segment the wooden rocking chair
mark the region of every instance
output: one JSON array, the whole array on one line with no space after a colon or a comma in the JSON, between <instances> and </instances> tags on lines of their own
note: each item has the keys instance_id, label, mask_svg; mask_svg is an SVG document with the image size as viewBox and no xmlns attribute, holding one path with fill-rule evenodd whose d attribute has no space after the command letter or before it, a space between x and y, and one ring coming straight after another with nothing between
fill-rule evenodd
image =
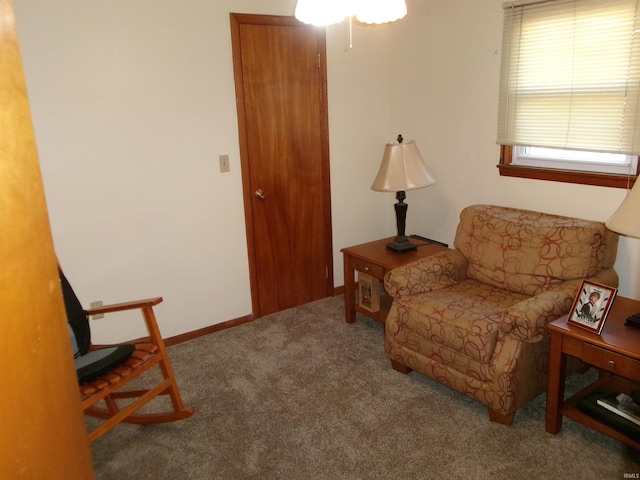
<instances>
[{"instance_id":1,"label":"wooden rocking chair","mask_svg":"<svg viewBox=\"0 0 640 480\"><path fill-rule=\"evenodd\" d=\"M87 310L83 309L61 269L60 276L64 300L76 363L82 407L84 414L105 420L88 433L88 441L92 442L104 434L120 422L140 424L151 424L171 422L190 417L195 411L191 408L186 408L183 404L170 362L157 323L153 307L163 301L161 297L98 307ZM91 344L88 316L122 311L140 309L145 322L149 337L135 343L96 347ZM129 383L154 367L158 367L162 374L162 380L153 387L140 389L123 388ZM159 395L166 395L170 397L171 409L161 413L143 413L137 411Z\"/></svg>"}]
</instances>

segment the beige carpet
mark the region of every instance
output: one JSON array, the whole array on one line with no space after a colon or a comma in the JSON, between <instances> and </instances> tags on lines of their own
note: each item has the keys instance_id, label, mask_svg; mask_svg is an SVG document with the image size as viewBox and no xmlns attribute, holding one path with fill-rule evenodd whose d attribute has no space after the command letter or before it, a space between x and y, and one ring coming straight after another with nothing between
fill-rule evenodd
<instances>
[{"instance_id":1,"label":"beige carpet","mask_svg":"<svg viewBox=\"0 0 640 480\"><path fill-rule=\"evenodd\" d=\"M168 348L185 402L197 410L189 420L158 426L120 425L92 445L96 476L102 480L275 479L463 479L467 480L532 479L622 479L640 473L640 455L598 433L565 418L562 433L552 437L544 431L545 395L539 397L518 412L512 428L490 423L485 407L414 372L406 376L393 371L383 355L383 326L359 315L356 324L345 324L342 296L318 301L246 324ZM570 378L568 391L574 391L593 377L593 373Z\"/></svg>"}]
</instances>

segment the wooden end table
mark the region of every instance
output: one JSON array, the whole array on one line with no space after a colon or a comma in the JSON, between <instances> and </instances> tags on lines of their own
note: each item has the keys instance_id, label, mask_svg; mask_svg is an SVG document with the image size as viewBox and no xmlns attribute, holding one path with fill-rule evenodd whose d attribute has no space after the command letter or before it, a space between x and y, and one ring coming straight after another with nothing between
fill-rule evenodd
<instances>
[{"instance_id":1,"label":"wooden end table","mask_svg":"<svg viewBox=\"0 0 640 480\"><path fill-rule=\"evenodd\" d=\"M361 272L382 281L390 270L448 249L443 246L411 238L411 242L418 247L415 251L403 253L395 253L386 249L386 245L393 241L395 236L342 249L344 264L344 290L346 323L351 323L355 321L356 311L383 324L390 308L391 298L384 294L380 299L379 311L369 311L358 305L356 297L356 288L355 271Z\"/></svg>"},{"instance_id":2,"label":"wooden end table","mask_svg":"<svg viewBox=\"0 0 640 480\"><path fill-rule=\"evenodd\" d=\"M619 432L578 410L577 405L583 397L602 387L609 387L616 391L628 394L634 389L640 389L640 329L624 325L626 318L632 314L640 312L640 302L623 297L616 297L600 336L575 326L567 324L567 314L548 325L551 335L546 420L546 431L552 434L558 433L562 426L562 416L568 417L615 439L635 449L640 450L640 444ZM567 356L573 356L601 371L597 381L565 401L564 394Z\"/></svg>"}]
</instances>

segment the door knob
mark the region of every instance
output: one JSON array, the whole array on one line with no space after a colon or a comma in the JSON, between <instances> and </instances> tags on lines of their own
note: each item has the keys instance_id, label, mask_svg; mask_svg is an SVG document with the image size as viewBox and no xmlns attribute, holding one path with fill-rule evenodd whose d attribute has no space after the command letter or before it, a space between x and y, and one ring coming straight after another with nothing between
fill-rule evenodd
<instances>
[{"instance_id":1,"label":"door knob","mask_svg":"<svg viewBox=\"0 0 640 480\"><path fill-rule=\"evenodd\" d=\"M255 191L254 196L258 199L263 199L265 198L265 194L263 190L261 189L259 189Z\"/></svg>"}]
</instances>

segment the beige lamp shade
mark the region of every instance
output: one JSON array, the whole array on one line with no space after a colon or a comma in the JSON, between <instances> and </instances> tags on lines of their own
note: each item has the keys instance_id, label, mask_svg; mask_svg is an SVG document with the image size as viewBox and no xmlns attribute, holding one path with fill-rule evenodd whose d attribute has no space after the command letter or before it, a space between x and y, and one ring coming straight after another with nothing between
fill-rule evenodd
<instances>
[{"instance_id":1,"label":"beige lamp shade","mask_svg":"<svg viewBox=\"0 0 640 480\"><path fill-rule=\"evenodd\" d=\"M640 238L640 182L636 182L634 186L622 203L614 213L604 224L611 230L622 235L635 238Z\"/></svg>"},{"instance_id":2,"label":"beige lamp shade","mask_svg":"<svg viewBox=\"0 0 640 480\"><path fill-rule=\"evenodd\" d=\"M437 183L437 179L430 173L425 162L418 149L414 141L411 140L405 143L397 142L391 142L386 145L381 164L377 175L371 187L372 191L393 192L412 190L429 186Z\"/></svg>"}]
</instances>

